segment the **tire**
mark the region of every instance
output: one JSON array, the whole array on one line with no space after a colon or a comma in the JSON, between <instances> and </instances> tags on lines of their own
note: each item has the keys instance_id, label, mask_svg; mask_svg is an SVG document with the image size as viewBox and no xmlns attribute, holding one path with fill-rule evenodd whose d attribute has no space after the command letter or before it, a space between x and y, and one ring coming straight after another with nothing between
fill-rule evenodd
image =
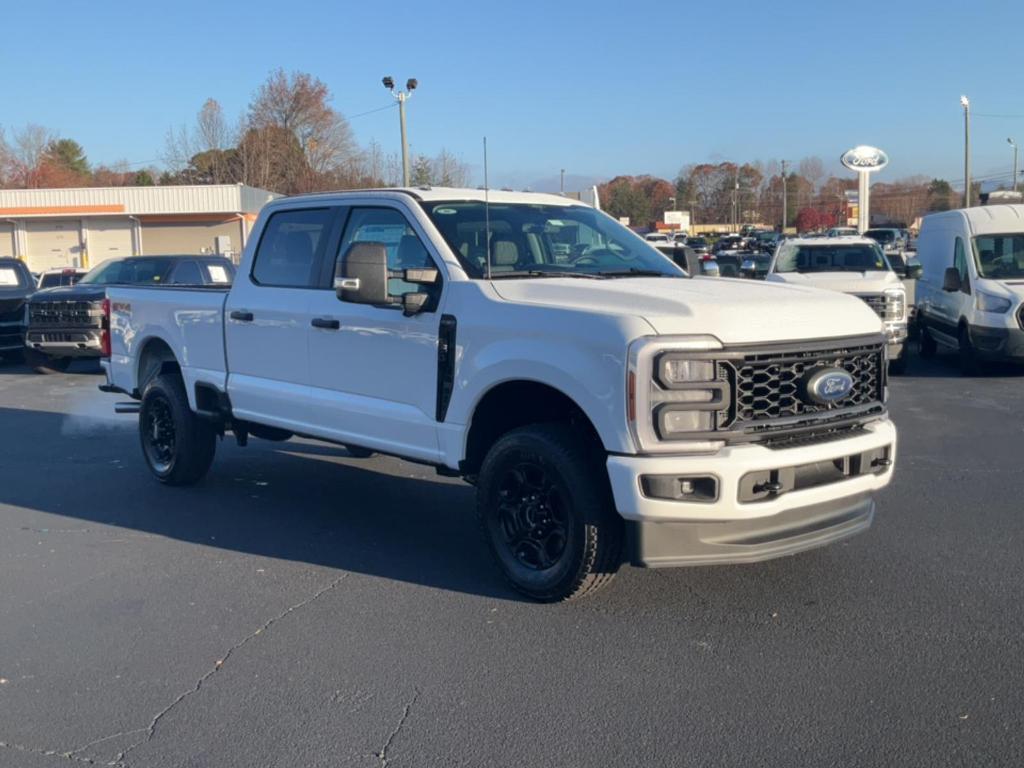
<instances>
[{"instance_id":1,"label":"tire","mask_svg":"<svg viewBox=\"0 0 1024 768\"><path fill-rule=\"evenodd\" d=\"M937 342L932 336L922 321L919 327L919 350L920 356L924 359L929 359L934 358L937 353Z\"/></svg>"},{"instance_id":2,"label":"tire","mask_svg":"<svg viewBox=\"0 0 1024 768\"><path fill-rule=\"evenodd\" d=\"M345 445L345 450L352 458L363 459L371 457L374 455L374 451L359 446Z\"/></svg>"},{"instance_id":3,"label":"tire","mask_svg":"<svg viewBox=\"0 0 1024 768\"><path fill-rule=\"evenodd\" d=\"M160 482L170 485L191 485L202 479L208 471L214 458L216 446L216 434L213 425L197 416L190 408L182 380L179 375L169 373L158 375L149 381L143 394L139 417L139 433L143 455L150 469Z\"/></svg>"},{"instance_id":4,"label":"tire","mask_svg":"<svg viewBox=\"0 0 1024 768\"><path fill-rule=\"evenodd\" d=\"M891 375L898 376L902 376L907 373L909 360L909 349L905 344L903 349L898 357L890 361L888 370Z\"/></svg>"},{"instance_id":5,"label":"tire","mask_svg":"<svg viewBox=\"0 0 1024 768\"><path fill-rule=\"evenodd\" d=\"M959 358L961 373L967 376L979 376L982 372L982 365L970 339L969 331L967 325L962 325L959 331L958 338Z\"/></svg>"},{"instance_id":6,"label":"tire","mask_svg":"<svg viewBox=\"0 0 1024 768\"><path fill-rule=\"evenodd\" d=\"M46 375L66 372L70 366L72 358L68 357L53 357L40 352L36 350L28 349L25 354L25 358L27 363L35 372Z\"/></svg>"},{"instance_id":7,"label":"tire","mask_svg":"<svg viewBox=\"0 0 1024 768\"><path fill-rule=\"evenodd\" d=\"M563 424L538 424L514 430L501 437L489 450L478 475L477 510L483 536L507 582L517 591L537 601L556 602L582 597L609 583L620 565L624 522L616 513L601 456L579 432Z\"/></svg>"}]
</instances>

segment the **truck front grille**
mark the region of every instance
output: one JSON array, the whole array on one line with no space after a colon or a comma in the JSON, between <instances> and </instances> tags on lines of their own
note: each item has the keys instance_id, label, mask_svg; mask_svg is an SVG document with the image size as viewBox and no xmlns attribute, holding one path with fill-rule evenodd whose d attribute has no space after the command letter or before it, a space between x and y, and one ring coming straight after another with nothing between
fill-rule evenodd
<instances>
[{"instance_id":1,"label":"truck front grille","mask_svg":"<svg viewBox=\"0 0 1024 768\"><path fill-rule=\"evenodd\" d=\"M83 301L34 301L30 303L29 316L30 327L75 327L100 328L102 320L102 304L98 301L93 302Z\"/></svg>"},{"instance_id":2,"label":"truck front grille","mask_svg":"<svg viewBox=\"0 0 1024 768\"><path fill-rule=\"evenodd\" d=\"M855 347L796 352L750 353L737 360L727 362L733 367L735 415L733 428L748 426L769 420L818 414L869 405L882 400L884 383L884 347L880 344ZM826 405L809 402L801 396L801 383L805 375L814 369L823 367L842 368L852 375L854 382L853 390L842 400Z\"/></svg>"}]
</instances>

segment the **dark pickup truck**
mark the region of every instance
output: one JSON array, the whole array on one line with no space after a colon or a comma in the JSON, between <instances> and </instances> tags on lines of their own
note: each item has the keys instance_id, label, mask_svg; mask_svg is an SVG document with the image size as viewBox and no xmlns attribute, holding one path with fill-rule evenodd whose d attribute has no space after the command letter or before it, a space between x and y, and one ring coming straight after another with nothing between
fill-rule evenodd
<instances>
[{"instance_id":1,"label":"dark pickup truck","mask_svg":"<svg viewBox=\"0 0 1024 768\"><path fill-rule=\"evenodd\" d=\"M36 288L30 273L24 262L14 258L0 258L0 356L7 358L21 358L25 348L24 344L26 320L25 305L29 296Z\"/></svg>"},{"instance_id":2,"label":"dark pickup truck","mask_svg":"<svg viewBox=\"0 0 1024 768\"><path fill-rule=\"evenodd\" d=\"M73 358L100 358L103 353L103 303L108 285L171 285L184 286L230 284L235 272L233 264L225 257L198 255L128 257L107 261L92 270L75 285L57 287L36 292L29 301L28 326L25 336L28 363L40 373L65 371Z\"/></svg>"}]
</instances>

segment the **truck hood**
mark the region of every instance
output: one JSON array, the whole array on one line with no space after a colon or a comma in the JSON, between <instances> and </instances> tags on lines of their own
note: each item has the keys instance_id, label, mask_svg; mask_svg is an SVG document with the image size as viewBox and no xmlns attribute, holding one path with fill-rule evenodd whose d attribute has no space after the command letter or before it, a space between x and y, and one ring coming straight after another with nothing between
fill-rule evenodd
<instances>
[{"instance_id":1,"label":"truck hood","mask_svg":"<svg viewBox=\"0 0 1024 768\"><path fill-rule=\"evenodd\" d=\"M889 288L897 287L902 284L898 276L892 271L869 271L867 272L825 272L805 274L793 272L769 274L768 281L773 282L804 286L855 294L880 293Z\"/></svg>"},{"instance_id":2,"label":"truck hood","mask_svg":"<svg viewBox=\"0 0 1024 768\"><path fill-rule=\"evenodd\" d=\"M691 278L629 278L602 280L587 280L575 278L554 278L492 281L492 286L501 298L510 302L580 310L604 314L628 314L644 318L659 335L711 334L727 345L840 337L881 333L882 327L878 317L861 299L803 287L736 279L695 277Z\"/></svg>"},{"instance_id":3,"label":"truck hood","mask_svg":"<svg viewBox=\"0 0 1024 768\"><path fill-rule=\"evenodd\" d=\"M105 298L107 286L90 284L84 285L79 284L72 286L63 286L46 289L33 293L32 302L49 301L91 301Z\"/></svg>"}]
</instances>

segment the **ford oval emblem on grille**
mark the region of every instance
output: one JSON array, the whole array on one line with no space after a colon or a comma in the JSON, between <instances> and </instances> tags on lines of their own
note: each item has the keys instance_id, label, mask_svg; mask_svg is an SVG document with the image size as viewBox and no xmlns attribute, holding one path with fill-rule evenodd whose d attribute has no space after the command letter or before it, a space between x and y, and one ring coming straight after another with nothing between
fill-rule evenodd
<instances>
[{"instance_id":1,"label":"ford oval emblem on grille","mask_svg":"<svg viewBox=\"0 0 1024 768\"><path fill-rule=\"evenodd\" d=\"M854 385L854 379L846 370L839 368L819 368L809 372L804 381L803 394L807 402L823 405L827 405L839 401L850 394Z\"/></svg>"}]
</instances>

